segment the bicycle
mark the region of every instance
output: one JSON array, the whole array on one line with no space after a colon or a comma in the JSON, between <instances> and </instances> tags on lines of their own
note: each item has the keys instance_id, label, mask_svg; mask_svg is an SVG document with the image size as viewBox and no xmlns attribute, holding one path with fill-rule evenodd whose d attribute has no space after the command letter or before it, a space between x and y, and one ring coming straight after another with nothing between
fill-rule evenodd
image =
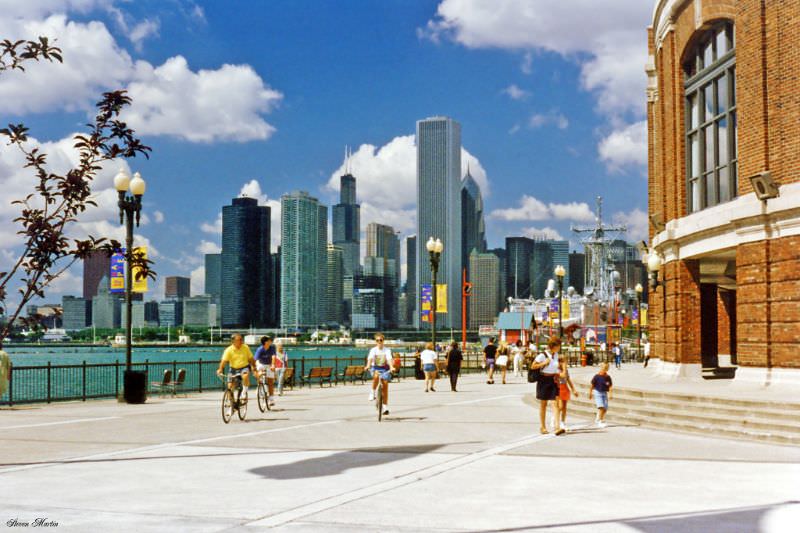
<instances>
[{"instance_id":1,"label":"bicycle","mask_svg":"<svg viewBox=\"0 0 800 533\"><path fill-rule=\"evenodd\" d=\"M266 371L263 371L258 379L257 396L259 409L263 413L271 409L267 392L266 375Z\"/></svg>"},{"instance_id":2,"label":"bicycle","mask_svg":"<svg viewBox=\"0 0 800 533\"><path fill-rule=\"evenodd\" d=\"M233 389L226 385L223 395L222 402L222 417L225 424L229 423L235 409L240 420L244 420L246 416L247 406L247 397L242 398L243 386L243 380L241 374L226 374L225 384L233 382L234 386ZM234 396L234 389L236 393Z\"/></svg>"},{"instance_id":3,"label":"bicycle","mask_svg":"<svg viewBox=\"0 0 800 533\"><path fill-rule=\"evenodd\" d=\"M384 413L383 408L383 382L390 382L392 378L392 374L391 370L381 371L380 375L377 392L375 395L375 400L378 416L378 421L380 422Z\"/></svg>"}]
</instances>

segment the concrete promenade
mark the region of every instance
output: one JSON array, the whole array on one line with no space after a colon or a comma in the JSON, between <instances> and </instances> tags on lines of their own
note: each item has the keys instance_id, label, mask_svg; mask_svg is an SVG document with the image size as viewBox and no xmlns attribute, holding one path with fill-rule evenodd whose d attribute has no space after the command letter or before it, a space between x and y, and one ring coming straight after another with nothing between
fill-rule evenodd
<instances>
[{"instance_id":1,"label":"concrete promenade","mask_svg":"<svg viewBox=\"0 0 800 533\"><path fill-rule=\"evenodd\" d=\"M615 418L612 401L606 429L593 428L589 420L569 419L575 429L562 436L540 435L529 384L512 377L509 384L486 385L484 376L462 376L459 393L450 392L446 379L438 380L437 392L425 393L422 382L407 380L391 384L390 415L378 423L365 385L297 389L277 398L276 410L262 414L252 400L246 421L221 422L219 392L191 394L186 398L150 398L145 405L127 405L108 400L0 409L0 529L27 530L39 519L58 524L57 531L257 531L272 528L289 531L671 531L796 531L800 516L800 448L744 442L640 428ZM647 380L645 373L632 367L612 374L617 382ZM594 369L574 369L573 377L583 384Z\"/></svg>"}]
</instances>

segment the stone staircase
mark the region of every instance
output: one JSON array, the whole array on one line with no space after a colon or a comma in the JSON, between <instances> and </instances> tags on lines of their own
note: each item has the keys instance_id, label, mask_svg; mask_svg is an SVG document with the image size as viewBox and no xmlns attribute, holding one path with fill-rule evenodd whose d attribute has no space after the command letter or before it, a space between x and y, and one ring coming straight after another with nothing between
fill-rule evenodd
<instances>
[{"instance_id":1,"label":"stone staircase","mask_svg":"<svg viewBox=\"0 0 800 533\"><path fill-rule=\"evenodd\" d=\"M710 436L759 441L780 444L800 446L800 403L792 402L763 401L747 399L726 399L660 391L654 392L629 388L615 388L606 419L608 423L621 423L686 432L701 433ZM568 414L594 418L596 411L593 400L588 399L586 386L582 384L578 386L580 397L571 399Z\"/></svg>"}]
</instances>

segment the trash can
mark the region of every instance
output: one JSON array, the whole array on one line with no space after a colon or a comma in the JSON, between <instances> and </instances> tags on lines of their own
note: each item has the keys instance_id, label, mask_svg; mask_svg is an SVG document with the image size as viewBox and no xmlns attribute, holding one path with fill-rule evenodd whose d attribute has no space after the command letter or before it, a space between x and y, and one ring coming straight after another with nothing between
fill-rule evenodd
<instances>
[{"instance_id":1,"label":"trash can","mask_svg":"<svg viewBox=\"0 0 800 533\"><path fill-rule=\"evenodd\" d=\"M126 370L124 373L124 399L126 403L135 404L140 404L145 403L146 399L147 385L147 373L144 371Z\"/></svg>"},{"instance_id":2,"label":"trash can","mask_svg":"<svg viewBox=\"0 0 800 533\"><path fill-rule=\"evenodd\" d=\"M587 366L587 355L584 351L581 356L581 366L583 367Z\"/></svg>"},{"instance_id":3,"label":"trash can","mask_svg":"<svg viewBox=\"0 0 800 533\"><path fill-rule=\"evenodd\" d=\"M587 365L589 366L593 366L594 364L594 357L593 352L590 351L586 353Z\"/></svg>"}]
</instances>

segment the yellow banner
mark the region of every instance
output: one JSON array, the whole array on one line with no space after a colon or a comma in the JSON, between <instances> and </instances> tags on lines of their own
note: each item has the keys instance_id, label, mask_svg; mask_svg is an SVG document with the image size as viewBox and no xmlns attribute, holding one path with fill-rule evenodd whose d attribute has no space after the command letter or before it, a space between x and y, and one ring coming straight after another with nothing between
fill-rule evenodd
<instances>
[{"instance_id":1,"label":"yellow banner","mask_svg":"<svg viewBox=\"0 0 800 533\"><path fill-rule=\"evenodd\" d=\"M562 321L567 320L570 318L570 307L569 300L565 299L562 299L561 308L561 315Z\"/></svg>"},{"instance_id":2,"label":"yellow banner","mask_svg":"<svg viewBox=\"0 0 800 533\"><path fill-rule=\"evenodd\" d=\"M137 279L137 273L142 269L134 265L132 268L132 292L141 293L147 292L148 287L146 275ZM133 249L133 257L136 257L140 252L145 260L147 257L147 247L137 247Z\"/></svg>"},{"instance_id":3,"label":"yellow banner","mask_svg":"<svg viewBox=\"0 0 800 533\"><path fill-rule=\"evenodd\" d=\"M436 311L439 313L447 313L447 284L437 284L436 291L437 289L437 293Z\"/></svg>"},{"instance_id":4,"label":"yellow banner","mask_svg":"<svg viewBox=\"0 0 800 533\"><path fill-rule=\"evenodd\" d=\"M647 326L647 309L641 309L640 314L641 326L643 327Z\"/></svg>"}]
</instances>

